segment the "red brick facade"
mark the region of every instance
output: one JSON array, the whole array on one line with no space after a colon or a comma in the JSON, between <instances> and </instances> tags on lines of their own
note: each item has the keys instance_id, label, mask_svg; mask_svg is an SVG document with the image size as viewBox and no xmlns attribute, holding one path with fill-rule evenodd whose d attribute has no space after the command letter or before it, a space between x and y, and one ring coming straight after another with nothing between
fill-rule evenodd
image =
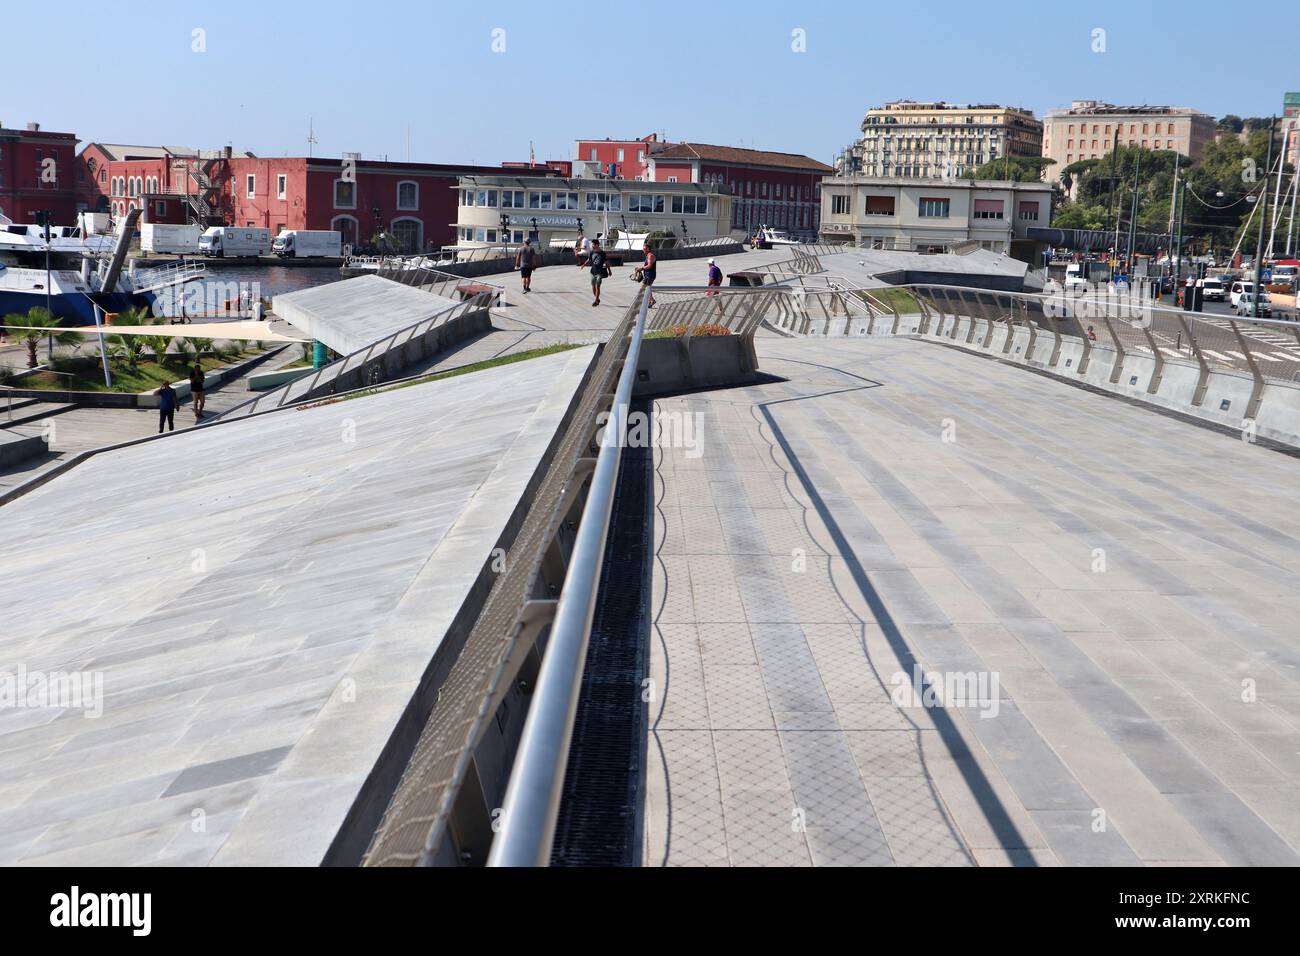
<instances>
[{"instance_id":1,"label":"red brick facade","mask_svg":"<svg viewBox=\"0 0 1300 956\"><path fill-rule=\"evenodd\" d=\"M70 225L74 223L77 210L76 187L76 135L69 133L47 132L39 129L38 124L30 124L34 129L0 129L0 213L17 223L30 223L36 221L38 212L48 210L53 214L52 225Z\"/></svg>"}]
</instances>

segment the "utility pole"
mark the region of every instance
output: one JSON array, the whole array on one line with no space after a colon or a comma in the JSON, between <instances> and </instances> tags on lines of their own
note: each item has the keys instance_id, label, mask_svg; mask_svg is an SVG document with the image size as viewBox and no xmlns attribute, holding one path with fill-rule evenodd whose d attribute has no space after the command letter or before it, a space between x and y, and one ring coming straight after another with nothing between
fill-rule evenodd
<instances>
[{"instance_id":1,"label":"utility pole","mask_svg":"<svg viewBox=\"0 0 1300 956\"><path fill-rule=\"evenodd\" d=\"M1168 232L1171 248L1174 232L1179 183L1181 153L1175 152L1175 166L1171 199ZM1172 247L1170 253L1170 269L1172 274Z\"/></svg>"},{"instance_id":2,"label":"utility pole","mask_svg":"<svg viewBox=\"0 0 1300 956\"><path fill-rule=\"evenodd\" d=\"M1112 248L1112 255L1117 257L1118 251L1118 238L1119 226L1118 215L1116 211L1116 195L1115 197L1117 155L1119 143L1119 124L1116 122L1111 153L1108 216L1116 215L1116 227L1114 244L1116 248Z\"/></svg>"},{"instance_id":3,"label":"utility pole","mask_svg":"<svg viewBox=\"0 0 1300 956\"><path fill-rule=\"evenodd\" d=\"M1127 251L1128 265L1128 273L1131 285L1135 253L1136 231L1136 223L1139 205L1139 180L1141 156L1139 152L1135 168L1134 187L1132 201Z\"/></svg>"},{"instance_id":4,"label":"utility pole","mask_svg":"<svg viewBox=\"0 0 1300 956\"><path fill-rule=\"evenodd\" d=\"M1262 269L1264 254L1264 229L1267 218L1267 177L1263 188L1260 192L1261 214L1257 240L1257 249L1255 257L1255 269L1252 299L1252 317L1259 318L1259 305L1262 294ZM1275 116L1270 118L1267 155L1265 167L1266 178L1271 168L1272 158L1273 135L1276 120Z\"/></svg>"},{"instance_id":5,"label":"utility pole","mask_svg":"<svg viewBox=\"0 0 1300 956\"><path fill-rule=\"evenodd\" d=\"M1288 224L1286 248L1286 256L1292 257L1292 240L1295 220L1297 193L1300 192L1300 187L1297 180L1297 171L1293 170L1291 186L1291 203Z\"/></svg>"},{"instance_id":6,"label":"utility pole","mask_svg":"<svg viewBox=\"0 0 1300 956\"><path fill-rule=\"evenodd\" d=\"M1290 138L1291 128L1284 130L1284 135L1281 153L1279 157L1273 204L1274 212L1269 234L1268 251L1269 257L1272 258L1274 245L1274 241L1279 214L1280 202L1280 194L1282 175L1282 170L1287 152L1287 145ZM1272 130L1270 126L1270 140L1271 138Z\"/></svg>"}]
</instances>

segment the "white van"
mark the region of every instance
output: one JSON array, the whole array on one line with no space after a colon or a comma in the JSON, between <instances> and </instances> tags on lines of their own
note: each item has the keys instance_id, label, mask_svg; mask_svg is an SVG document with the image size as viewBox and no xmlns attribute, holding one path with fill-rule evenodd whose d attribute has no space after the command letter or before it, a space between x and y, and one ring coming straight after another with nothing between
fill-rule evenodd
<instances>
[{"instance_id":1,"label":"white van","mask_svg":"<svg viewBox=\"0 0 1300 956\"><path fill-rule=\"evenodd\" d=\"M271 250L270 229L250 227L230 227L218 226L207 229L199 240L200 251L204 256L227 257L251 257L269 255Z\"/></svg>"},{"instance_id":2,"label":"white van","mask_svg":"<svg viewBox=\"0 0 1300 956\"><path fill-rule=\"evenodd\" d=\"M143 252L160 253L195 254L200 251L200 227L195 225L142 223L140 227L140 247Z\"/></svg>"},{"instance_id":3,"label":"white van","mask_svg":"<svg viewBox=\"0 0 1300 956\"><path fill-rule=\"evenodd\" d=\"M285 230L275 237L271 250L281 258L300 258L341 257L342 239L340 232L325 230Z\"/></svg>"},{"instance_id":4,"label":"white van","mask_svg":"<svg viewBox=\"0 0 1300 956\"><path fill-rule=\"evenodd\" d=\"M1234 281L1229 292L1229 298L1230 304L1234 307L1239 305L1243 295L1249 296L1254 290L1254 285L1253 281Z\"/></svg>"}]
</instances>

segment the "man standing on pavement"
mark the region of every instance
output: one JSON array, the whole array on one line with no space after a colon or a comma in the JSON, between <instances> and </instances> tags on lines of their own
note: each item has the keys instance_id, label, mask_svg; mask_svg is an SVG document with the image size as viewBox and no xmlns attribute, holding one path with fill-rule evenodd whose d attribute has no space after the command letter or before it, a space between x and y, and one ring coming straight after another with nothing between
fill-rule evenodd
<instances>
[{"instance_id":1,"label":"man standing on pavement","mask_svg":"<svg viewBox=\"0 0 1300 956\"><path fill-rule=\"evenodd\" d=\"M531 289L531 278L536 260L536 252L530 241L526 238L516 257L515 266L519 269L522 282L523 293L527 294Z\"/></svg>"},{"instance_id":2,"label":"man standing on pavement","mask_svg":"<svg viewBox=\"0 0 1300 956\"><path fill-rule=\"evenodd\" d=\"M174 416L177 398L177 393L169 382L165 382L155 393L159 398L159 410L160 414L158 432L163 433L165 423L169 431L174 431Z\"/></svg>"},{"instance_id":3,"label":"man standing on pavement","mask_svg":"<svg viewBox=\"0 0 1300 956\"><path fill-rule=\"evenodd\" d=\"M205 405L205 394L204 390L205 374L197 359L189 376L189 381L193 398L193 409L196 422L202 418Z\"/></svg>"},{"instance_id":4,"label":"man standing on pavement","mask_svg":"<svg viewBox=\"0 0 1300 956\"><path fill-rule=\"evenodd\" d=\"M607 255L601 247L599 238L591 243L591 248L589 259L591 282L594 300L591 306L595 307L600 305L601 286L604 278L608 277L610 271L608 266Z\"/></svg>"}]
</instances>

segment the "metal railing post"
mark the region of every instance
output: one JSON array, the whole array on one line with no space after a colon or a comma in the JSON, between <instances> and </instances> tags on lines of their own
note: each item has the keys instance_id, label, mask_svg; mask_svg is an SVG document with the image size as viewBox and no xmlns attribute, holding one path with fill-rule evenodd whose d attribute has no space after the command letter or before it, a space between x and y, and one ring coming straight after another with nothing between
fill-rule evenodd
<instances>
[{"instance_id":1,"label":"metal railing post","mask_svg":"<svg viewBox=\"0 0 1300 956\"><path fill-rule=\"evenodd\" d=\"M1239 343L1254 382L1245 417L1252 419L1256 417L1262 398L1264 386L1264 379L1254 358L1250 352L1245 338L1235 320L1228 321Z\"/></svg>"},{"instance_id":2,"label":"metal railing post","mask_svg":"<svg viewBox=\"0 0 1300 956\"><path fill-rule=\"evenodd\" d=\"M1203 355L1189 324L1185 316L1180 314L1177 317L1190 348L1199 366L1199 376L1191 404L1199 407L1203 401L1208 388L1208 379L1210 372L1208 363Z\"/></svg>"}]
</instances>

